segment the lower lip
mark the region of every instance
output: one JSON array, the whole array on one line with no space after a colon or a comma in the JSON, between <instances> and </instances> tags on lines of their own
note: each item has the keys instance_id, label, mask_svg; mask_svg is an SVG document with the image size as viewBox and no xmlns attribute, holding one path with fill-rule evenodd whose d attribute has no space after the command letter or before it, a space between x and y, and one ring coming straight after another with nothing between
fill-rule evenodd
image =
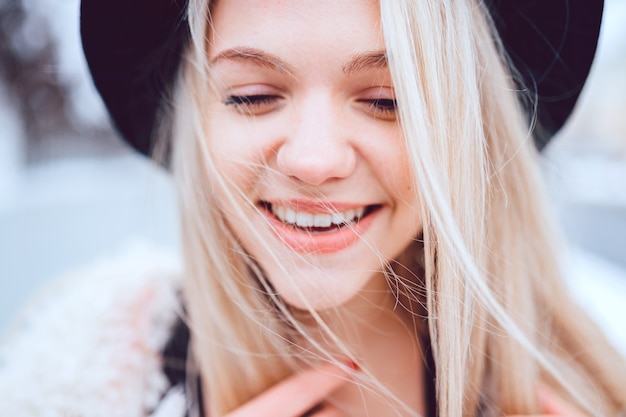
<instances>
[{"instance_id":1,"label":"lower lip","mask_svg":"<svg viewBox=\"0 0 626 417\"><path fill-rule=\"evenodd\" d=\"M293 227L285 224L278 220L272 213L267 212L268 219L272 225L272 230L277 237L287 246L298 253L319 254L330 254L342 251L356 243L370 227L375 217L380 211L380 209L376 209L353 225L332 231L322 232L311 232Z\"/></svg>"}]
</instances>

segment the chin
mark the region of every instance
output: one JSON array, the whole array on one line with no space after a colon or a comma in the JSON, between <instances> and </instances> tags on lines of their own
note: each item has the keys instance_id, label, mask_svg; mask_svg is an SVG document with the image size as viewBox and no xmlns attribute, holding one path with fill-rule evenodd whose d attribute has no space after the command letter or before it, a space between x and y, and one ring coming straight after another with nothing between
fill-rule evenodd
<instances>
[{"instance_id":1,"label":"chin","mask_svg":"<svg viewBox=\"0 0 626 417\"><path fill-rule=\"evenodd\" d=\"M305 311L311 309L318 311L342 307L360 293L374 279L382 274L373 272L374 268L355 270L348 270L328 269L315 265L308 264L308 268L290 268L295 262L306 262L306 259L293 260L291 265L284 263L285 271L277 265L269 265L263 268L270 283L282 300L291 307ZM386 286L384 279L380 281Z\"/></svg>"}]
</instances>

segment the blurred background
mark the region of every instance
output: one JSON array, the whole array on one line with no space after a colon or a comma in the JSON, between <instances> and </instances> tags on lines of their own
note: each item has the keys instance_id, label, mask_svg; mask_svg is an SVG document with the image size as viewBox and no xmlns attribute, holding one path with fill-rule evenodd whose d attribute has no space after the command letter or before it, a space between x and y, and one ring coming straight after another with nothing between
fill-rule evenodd
<instances>
[{"instance_id":1,"label":"blurred background","mask_svg":"<svg viewBox=\"0 0 626 417\"><path fill-rule=\"evenodd\" d=\"M91 83L82 54L79 38L78 0L0 0L0 334L6 329L21 306L44 284L79 266L116 256L138 246L155 247L177 255L179 247L175 198L170 176L157 166L132 152L117 138L110 125L104 108ZM590 78L572 119L544 153L545 175L570 247L566 264L569 270L568 279L576 296L609 333L614 342L626 352L626 24L626 0L606 0L604 19L598 53Z\"/></svg>"}]
</instances>

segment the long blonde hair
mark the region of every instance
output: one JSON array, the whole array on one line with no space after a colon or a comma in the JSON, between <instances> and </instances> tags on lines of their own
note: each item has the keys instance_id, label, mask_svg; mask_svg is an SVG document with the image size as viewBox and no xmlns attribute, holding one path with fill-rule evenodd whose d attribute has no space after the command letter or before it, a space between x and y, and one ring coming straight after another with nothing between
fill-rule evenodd
<instances>
[{"instance_id":1,"label":"long blonde hair","mask_svg":"<svg viewBox=\"0 0 626 417\"><path fill-rule=\"evenodd\" d=\"M533 142L517 99L515 86L484 5L474 0L380 0L382 27L409 160L423 224L423 244L411 255L424 265L418 281L406 284L419 287L427 307L429 337L436 368L437 407L440 416L466 416L500 414L531 414L541 412L537 394L539 384L546 384L588 415L614 416L626 408L626 364L596 327L566 293L558 263L558 243L546 205ZM182 230L187 270L183 288L192 336L193 357L202 378L211 416L228 413L302 366L309 359L294 344L292 335L308 338L307 329L272 290L261 271L240 246L224 220L226 216L244 217L239 213L225 213L218 197L236 200L236 191L217 169L206 140L203 107L210 82L206 54L206 34L210 24L210 3L206 0L190 0L189 17L192 37L175 98L175 152L173 161L182 214ZM390 396L381 385L365 376L359 383ZM333 355L321 348L316 357L332 361ZM349 354L349 348L331 335L339 350ZM321 318L311 311L319 327L325 328Z\"/></svg>"}]
</instances>

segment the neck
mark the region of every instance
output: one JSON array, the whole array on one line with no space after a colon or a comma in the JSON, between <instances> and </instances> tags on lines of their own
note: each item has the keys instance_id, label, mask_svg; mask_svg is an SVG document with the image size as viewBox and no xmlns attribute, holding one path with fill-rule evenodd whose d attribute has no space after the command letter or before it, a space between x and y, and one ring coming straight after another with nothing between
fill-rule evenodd
<instances>
[{"instance_id":1,"label":"neck","mask_svg":"<svg viewBox=\"0 0 626 417\"><path fill-rule=\"evenodd\" d=\"M402 411L397 401L389 400L390 395L415 412L424 415L424 361L419 337L424 326L422 316L416 316L416 310L403 299L398 299L390 293L388 285L382 273L372 278L366 287L355 297L340 308L320 314L331 330L350 350L349 356L361 369L359 374L369 380L373 379L388 391L380 395L380 390L371 391L363 388L356 383L345 386L333 395L332 400L348 415L412 415ZM320 336L319 341L322 346L332 352L337 352L337 346L323 342L328 339ZM345 358L346 352L338 352L337 357Z\"/></svg>"}]
</instances>

